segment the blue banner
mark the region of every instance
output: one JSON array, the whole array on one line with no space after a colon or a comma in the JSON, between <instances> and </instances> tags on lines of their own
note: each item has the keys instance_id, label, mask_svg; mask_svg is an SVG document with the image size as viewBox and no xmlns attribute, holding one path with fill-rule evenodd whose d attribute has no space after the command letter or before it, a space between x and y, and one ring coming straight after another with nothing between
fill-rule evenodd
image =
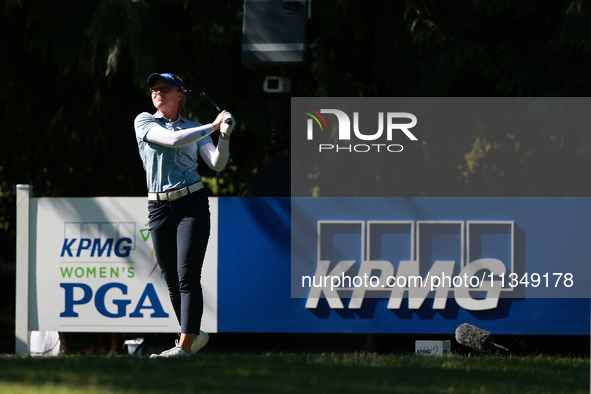
<instances>
[{"instance_id":1,"label":"blue banner","mask_svg":"<svg viewBox=\"0 0 591 394\"><path fill-rule=\"evenodd\" d=\"M419 333L452 334L460 323L470 323L498 334L526 334L589 335L590 312L591 198L379 198L224 198L219 201L218 307L218 332L372 333Z\"/></svg>"}]
</instances>

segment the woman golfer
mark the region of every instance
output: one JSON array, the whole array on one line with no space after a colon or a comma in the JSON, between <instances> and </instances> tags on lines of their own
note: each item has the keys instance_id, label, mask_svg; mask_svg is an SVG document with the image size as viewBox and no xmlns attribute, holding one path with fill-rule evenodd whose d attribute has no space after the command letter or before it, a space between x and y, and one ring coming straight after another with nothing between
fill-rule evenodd
<instances>
[{"instance_id":1,"label":"woman golfer","mask_svg":"<svg viewBox=\"0 0 591 394\"><path fill-rule=\"evenodd\" d=\"M201 284L201 271L210 232L210 214L207 194L200 179L197 160L198 154L210 168L221 172L228 160L230 134L235 124L230 113L222 111L212 123L205 125L186 119L183 81L171 73L156 73L149 76L147 84L150 89L153 104L157 110L153 115L145 112L137 116L134 123L139 152L146 172L148 195L149 225L156 257L168 287L171 301L181 328L181 335L175 347L150 357L173 357L186 356L197 351L207 343L208 337L200 328L203 310L203 296ZM220 128L220 136L217 148L209 135Z\"/></svg>"}]
</instances>

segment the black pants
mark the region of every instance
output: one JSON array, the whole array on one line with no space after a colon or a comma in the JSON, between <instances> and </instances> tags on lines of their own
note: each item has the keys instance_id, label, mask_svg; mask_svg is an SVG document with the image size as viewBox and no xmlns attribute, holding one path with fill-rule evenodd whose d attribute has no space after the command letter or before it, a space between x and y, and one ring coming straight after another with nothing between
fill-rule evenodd
<instances>
[{"instance_id":1,"label":"black pants","mask_svg":"<svg viewBox=\"0 0 591 394\"><path fill-rule=\"evenodd\" d=\"M199 334L203 310L203 294L201 284L201 272L210 232L210 216L208 199L206 190L202 189L194 193L174 201L149 201L148 205L150 230L157 260L160 266L169 290L170 298L182 332Z\"/></svg>"}]
</instances>

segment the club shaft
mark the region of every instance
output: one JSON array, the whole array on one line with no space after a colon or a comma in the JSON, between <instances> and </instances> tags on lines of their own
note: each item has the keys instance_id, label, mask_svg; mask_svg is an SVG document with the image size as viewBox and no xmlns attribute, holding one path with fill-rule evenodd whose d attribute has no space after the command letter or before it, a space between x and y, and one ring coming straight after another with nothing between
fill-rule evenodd
<instances>
[{"instance_id":1,"label":"club shaft","mask_svg":"<svg viewBox=\"0 0 591 394\"><path fill-rule=\"evenodd\" d=\"M221 109L205 92L198 90L190 90L187 92L195 92L199 93L202 96L208 99L213 106L215 107L218 112L218 113L223 111Z\"/></svg>"},{"instance_id":2,"label":"club shaft","mask_svg":"<svg viewBox=\"0 0 591 394\"><path fill-rule=\"evenodd\" d=\"M218 112L218 113L222 111L218 105L210 98L207 94L203 93L205 97L209 100L216 109Z\"/></svg>"}]
</instances>

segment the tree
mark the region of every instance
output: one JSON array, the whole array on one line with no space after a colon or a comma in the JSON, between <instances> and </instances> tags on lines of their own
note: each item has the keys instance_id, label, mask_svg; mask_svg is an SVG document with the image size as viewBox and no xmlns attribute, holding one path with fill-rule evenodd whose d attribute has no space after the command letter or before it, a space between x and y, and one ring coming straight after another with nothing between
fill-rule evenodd
<instances>
[{"instance_id":1,"label":"tree","mask_svg":"<svg viewBox=\"0 0 591 394\"><path fill-rule=\"evenodd\" d=\"M590 95L591 87L588 70L591 66L591 23L587 2L569 0L561 2L546 0L489 2L483 1L408 0L404 2L359 2L343 0L338 2L320 3L314 13L324 24L313 24L310 50L312 57L309 69L314 81L309 91L318 96L515 97L584 97ZM447 134L455 143L447 145L436 130L422 135L424 145L394 165L375 164L369 172L380 172L378 190L390 187L392 195L473 195L510 196L567 195L590 195L589 176L573 177L573 171L589 175L591 168L591 138L585 127L574 127L571 123L568 128L549 130L541 126L503 133L474 129L471 134ZM351 177L369 175L360 168L351 167L344 156L342 161L324 163L316 182L320 189L331 189L331 168L350 171ZM540 116L550 117L561 111L568 117L581 108L576 103L573 108L536 107Z\"/></svg>"}]
</instances>

